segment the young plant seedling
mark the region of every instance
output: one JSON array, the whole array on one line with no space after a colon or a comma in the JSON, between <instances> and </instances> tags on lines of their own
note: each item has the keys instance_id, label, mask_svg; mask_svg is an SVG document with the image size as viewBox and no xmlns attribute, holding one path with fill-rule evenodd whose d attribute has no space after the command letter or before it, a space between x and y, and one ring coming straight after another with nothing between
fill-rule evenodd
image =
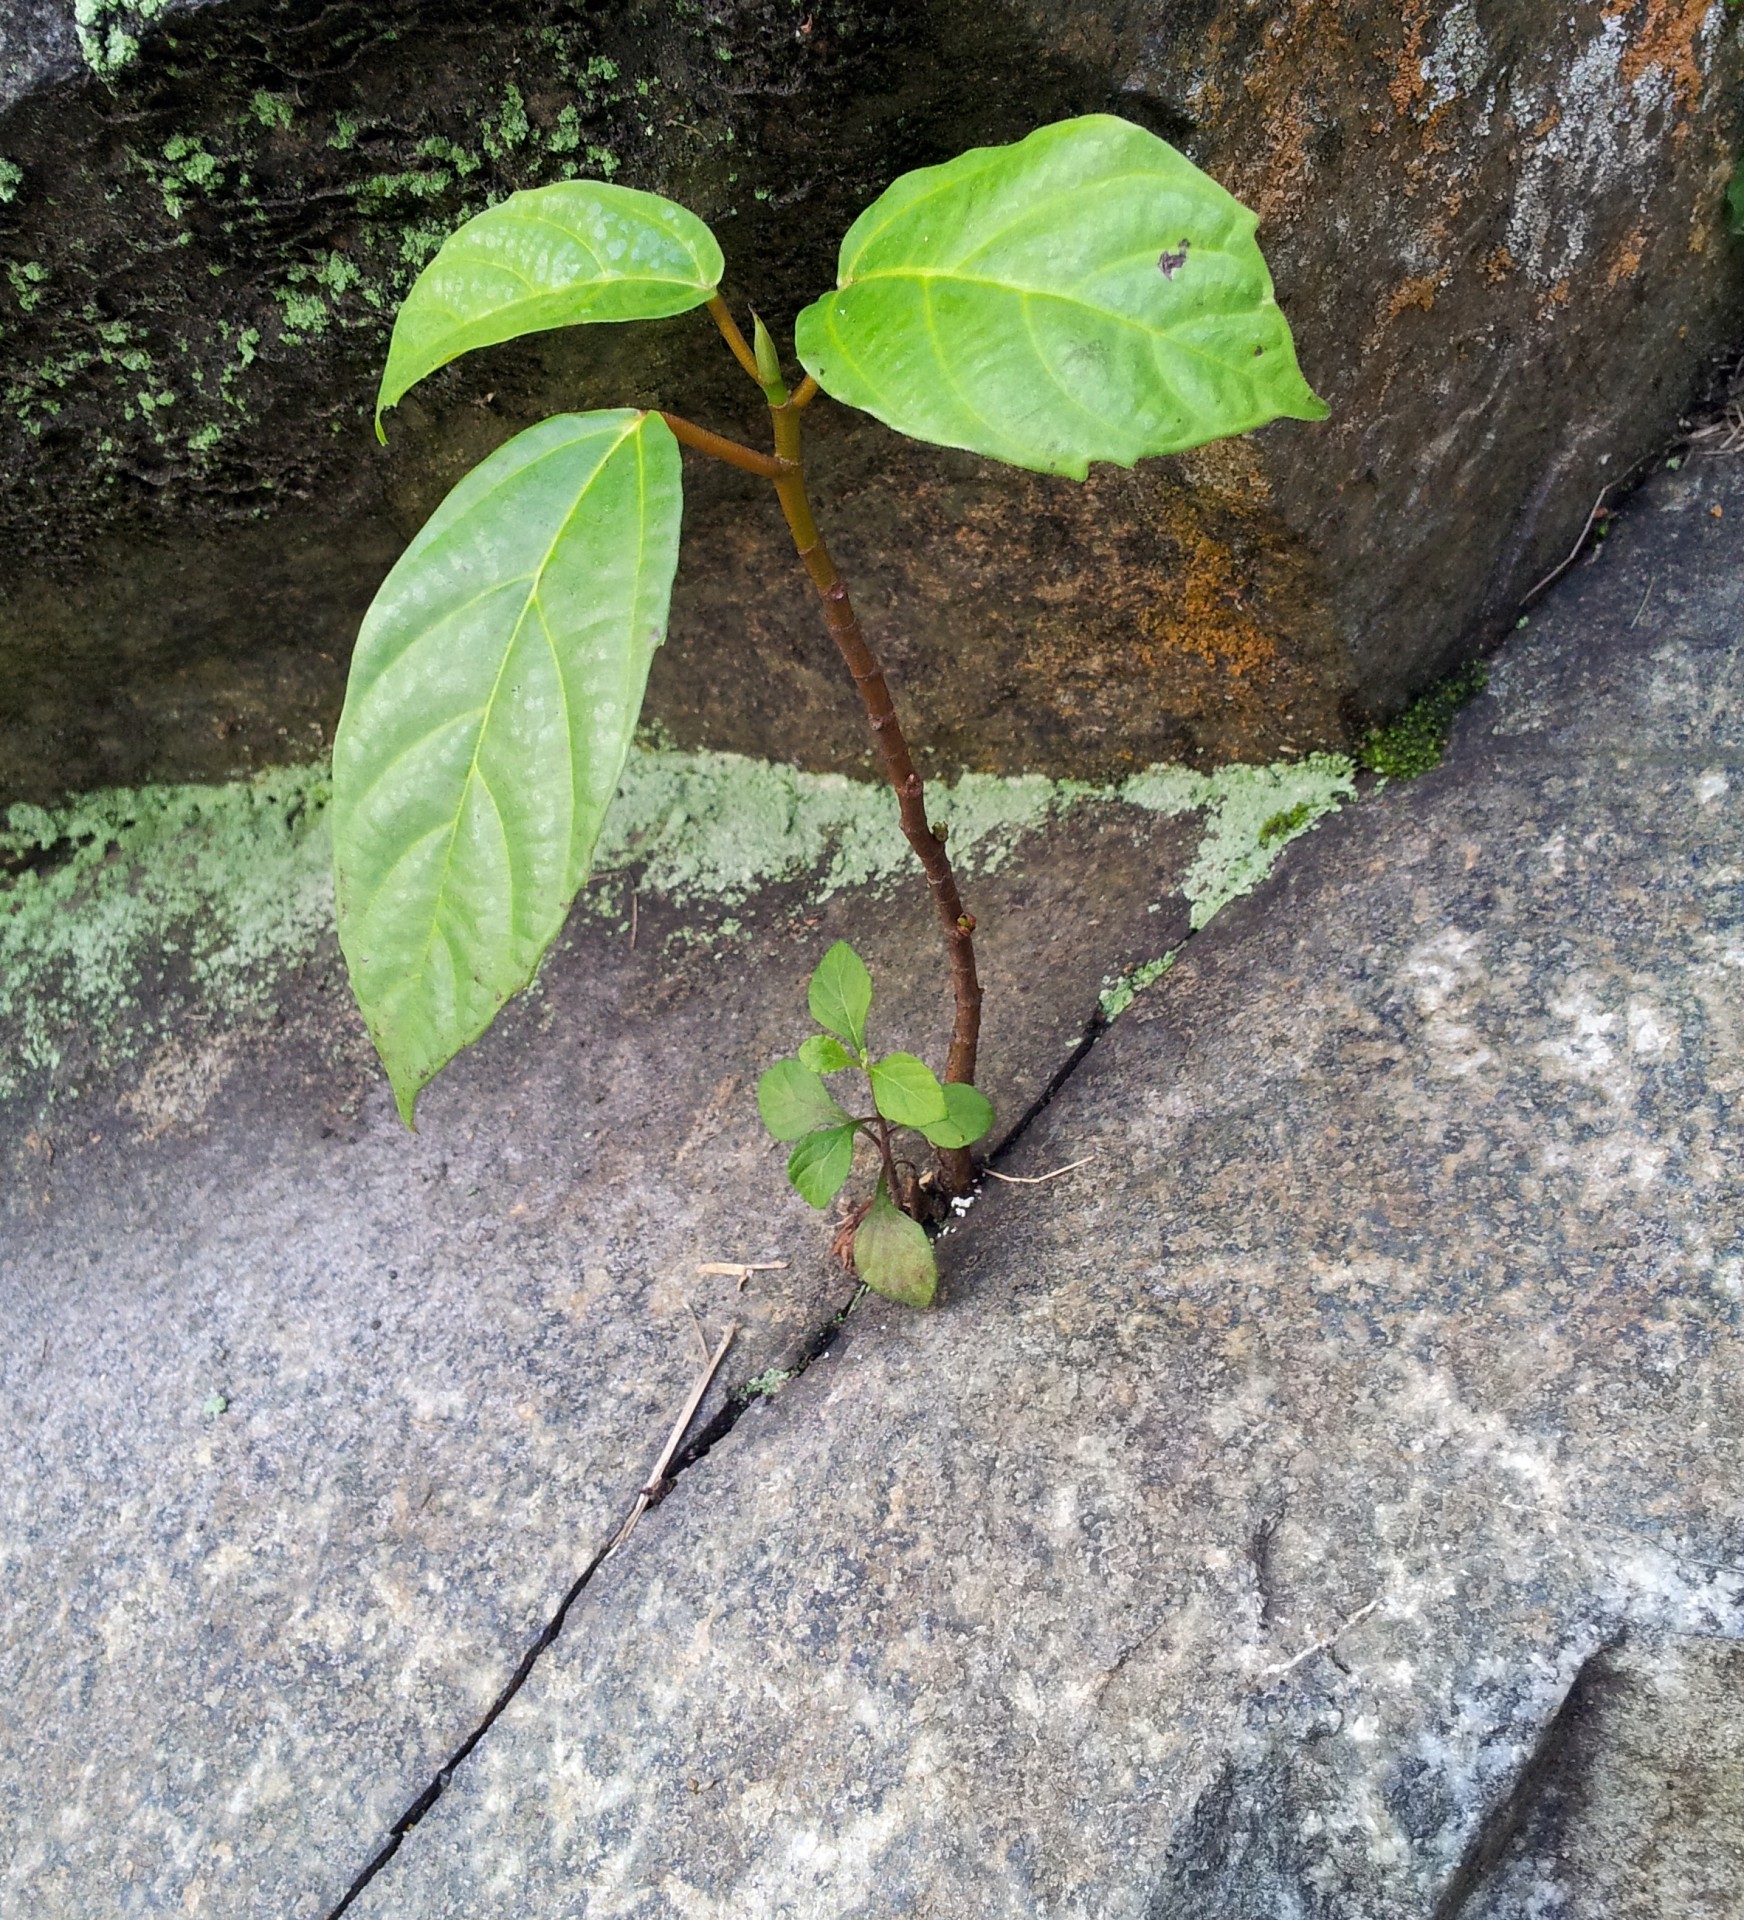
<instances>
[{"instance_id":1,"label":"young plant seedling","mask_svg":"<svg viewBox=\"0 0 1744 1920\"><path fill-rule=\"evenodd\" d=\"M669 413L626 408L555 416L516 436L461 480L417 535L378 592L360 631L334 751L334 838L339 931L354 990L408 1126L419 1090L529 982L582 885L636 728L653 651L664 637L679 541L682 445L768 479L873 731L903 831L926 876L948 954L955 1006L938 1119L930 1074L901 1109L902 1054L872 1065L875 1115L809 1128L841 1140L807 1148L801 1169L843 1167L854 1129L872 1128L885 1164L856 1248L877 1272L895 1274L918 1232L888 1150L888 1125L913 1125L932 1142L949 1192L968 1188L982 998L969 915L879 667L809 505L802 416L820 390L916 438L1081 481L1094 460L1129 466L1288 417L1315 421L1328 411L1304 381L1247 209L1160 138L1119 118L1092 114L898 178L854 223L840 246L838 285L798 314L793 343L805 377L790 391L775 339L759 318L748 343L719 291L724 256L701 219L655 194L577 180L515 194L459 227L419 277L398 311L376 421L415 384L466 351L555 328L707 311L770 409L772 452L751 448ZM863 1050L852 1022L836 1041Z\"/></svg>"},{"instance_id":2,"label":"young plant seedling","mask_svg":"<svg viewBox=\"0 0 1744 1920\"><path fill-rule=\"evenodd\" d=\"M807 997L812 1018L826 1031L804 1041L795 1057L781 1058L760 1077L757 1094L762 1119L778 1141L795 1143L787 1164L790 1183L813 1206L822 1210L834 1200L851 1172L855 1140L863 1134L877 1147L880 1169L874 1194L853 1227L853 1262L869 1287L903 1304L926 1308L934 1298L937 1276L931 1240L913 1215L915 1176L897 1157L893 1145L896 1132L912 1129L938 1150L964 1151L987 1134L995 1116L988 1100L971 1085L939 1081L919 1057L899 1050L875 1059L867 1046L867 1021L874 992L869 972L852 946L839 940L830 948L812 976ZM825 1078L856 1071L867 1083L872 1111L853 1116L840 1105Z\"/></svg>"}]
</instances>

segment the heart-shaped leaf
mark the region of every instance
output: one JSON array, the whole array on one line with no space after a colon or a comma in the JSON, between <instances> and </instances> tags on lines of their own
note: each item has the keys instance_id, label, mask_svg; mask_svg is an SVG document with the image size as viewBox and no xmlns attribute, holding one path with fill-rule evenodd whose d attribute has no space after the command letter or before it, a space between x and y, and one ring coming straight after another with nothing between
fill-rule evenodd
<instances>
[{"instance_id":1,"label":"heart-shaped leaf","mask_svg":"<svg viewBox=\"0 0 1744 1920\"><path fill-rule=\"evenodd\" d=\"M865 1051L865 1025L872 999L872 983L868 970L852 947L843 940L831 945L811 977L808 994L809 1009L814 1020L847 1042L857 1052Z\"/></svg>"},{"instance_id":2,"label":"heart-shaped leaf","mask_svg":"<svg viewBox=\"0 0 1744 1920\"><path fill-rule=\"evenodd\" d=\"M377 433L381 437L381 414L422 378L470 349L574 324L672 317L706 302L718 287L724 265L719 245L703 222L684 208L653 194L594 181L569 181L515 193L457 228L418 277L398 313L376 407Z\"/></svg>"},{"instance_id":3,"label":"heart-shaped leaf","mask_svg":"<svg viewBox=\"0 0 1744 1920\"><path fill-rule=\"evenodd\" d=\"M1304 381L1255 236L1256 217L1162 139L1114 116L1094 115L1047 125L1011 147L984 148L901 177L851 226L840 251L838 288L801 312L795 329L798 357L826 391L916 438L989 455L1018 466L1083 479L1092 460L1131 464L1250 429L1279 416L1316 420L1328 411Z\"/></svg>"},{"instance_id":4,"label":"heart-shaped leaf","mask_svg":"<svg viewBox=\"0 0 1744 1920\"><path fill-rule=\"evenodd\" d=\"M929 1308L936 1294L937 1270L932 1245L922 1226L895 1207L881 1175L871 1205L855 1231L853 1254L856 1271L869 1287L896 1302L915 1308Z\"/></svg>"},{"instance_id":5,"label":"heart-shaped leaf","mask_svg":"<svg viewBox=\"0 0 1744 1920\"><path fill-rule=\"evenodd\" d=\"M958 1083L946 1083L942 1089L947 1117L942 1121L921 1124L920 1130L930 1143L941 1148L956 1149L966 1147L981 1139L993 1125L994 1111L990 1102L974 1086Z\"/></svg>"},{"instance_id":6,"label":"heart-shaped leaf","mask_svg":"<svg viewBox=\"0 0 1744 1920\"><path fill-rule=\"evenodd\" d=\"M946 1121L948 1111L941 1085L926 1064L910 1053L893 1052L871 1066L869 1072L877 1112L894 1124L921 1128Z\"/></svg>"},{"instance_id":7,"label":"heart-shaped leaf","mask_svg":"<svg viewBox=\"0 0 1744 1920\"><path fill-rule=\"evenodd\" d=\"M834 1128L848 1119L829 1093L819 1075L793 1058L780 1059L760 1076L757 1091L759 1110L766 1127L777 1140L785 1142L797 1140L816 1129Z\"/></svg>"},{"instance_id":8,"label":"heart-shaped leaf","mask_svg":"<svg viewBox=\"0 0 1744 1920\"><path fill-rule=\"evenodd\" d=\"M813 1132L800 1139L789 1158L787 1171L791 1184L813 1208L826 1208L845 1182L851 1169L856 1128L852 1124Z\"/></svg>"},{"instance_id":9,"label":"heart-shaped leaf","mask_svg":"<svg viewBox=\"0 0 1744 1920\"><path fill-rule=\"evenodd\" d=\"M459 483L412 542L377 594L360 631L334 751L333 826L340 938L355 992L409 1126L418 1089L486 1028L505 999L528 983L581 885L633 736L652 653L664 636L681 523L681 469L677 442L659 415L617 410L552 418L512 439Z\"/></svg>"}]
</instances>

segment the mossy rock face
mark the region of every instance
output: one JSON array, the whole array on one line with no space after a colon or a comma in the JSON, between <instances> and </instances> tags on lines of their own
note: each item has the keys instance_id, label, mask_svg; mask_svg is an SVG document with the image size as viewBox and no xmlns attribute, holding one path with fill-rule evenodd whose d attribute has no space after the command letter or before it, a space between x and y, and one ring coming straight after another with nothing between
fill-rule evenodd
<instances>
[{"instance_id":1,"label":"mossy rock face","mask_svg":"<svg viewBox=\"0 0 1744 1920\"><path fill-rule=\"evenodd\" d=\"M385 454L372 441L368 411L395 301L445 230L494 195L579 172L669 192L710 220L727 250L732 295L783 321L830 281L840 232L893 174L1074 112L1114 109L1157 129L1254 205L1305 365L1335 418L1074 486L899 442L873 423L821 403L814 413L816 495L871 630L882 640L927 765L1104 776L1165 757L1205 765L1346 744L1505 625L1521 591L1567 549L1599 485L1656 442L1737 320L1741 250L1724 230L1741 63L1737 22L1647 0L1595 20L1541 0L1398 6L1347 0L1279 15L1209 0L1190 8L941 0L895 9L847 0L561 5L293 4L0 4L0 749L0 801L147 778L206 778L313 754L330 740L357 620L404 541L468 464L553 409L657 401L746 436L760 434L751 393L701 317L493 349L432 378L393 415ZM693 470L673 635L655 670L651 711L673 738L856 771L867 762L859 721L759 485L722 469Z\"/></svg>"}]
</instances>

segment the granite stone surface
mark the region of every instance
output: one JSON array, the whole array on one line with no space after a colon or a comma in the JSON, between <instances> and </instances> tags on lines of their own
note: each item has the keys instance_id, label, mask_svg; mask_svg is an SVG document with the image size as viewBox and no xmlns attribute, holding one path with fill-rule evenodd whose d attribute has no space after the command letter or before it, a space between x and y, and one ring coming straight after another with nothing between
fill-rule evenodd
<instances>
[{"instance_id":1,"label":"granite stone surface","mask_svg":"<svg viewBox=\"0 0 1744 1920\"><path fill-rule=\"evenodd\" d=\"M751 1381L796 1365L854 1289L827 1256L831 1225L792 1195L753 1105L756 1072L805 1034L805 976L831 938L850 934L876 970L875 1033L940 1058L950 1007L919 876L832 895L813 872L727 908L677 907L646 885L631 921L581 915L529 994L423 1096L416 1137L399 1127L327 935L277 982L270 1013L227 1019L164 959L161 1039L117 1065L74 1029L58 1070L0 1106L0 1912L72 1918L98 1912L292 1916L326 1913L394 1820L480 1720L575 1578L623 1519L711 1344L730 1319L741 1326L702 1421ZM1198 835L1192 819L1092 806L1026 834L972 881L990 997L983 1080L1009 1127L1078 1045L1104 978L1184 937L1189 907L1177 889ZM785 1261L745 1285L699 1265Z\"/></svg>"},{"instance_id":2,"label":"granite stone surface","mask_svg":"<svg viewBox=\"0 0 1744 1920\"><path fill-rule=\"evenodd\" d=\"M1744 471L1718 457L1661 475L1519 638L1439 771L1325 823L1267 889L1230 909L1090 1053L1002 1167L1029 1176L1088 1161L1047 1185L991 1187L953 1236L950 1298L929 1318L863 1307L825 1357L738 1423L603 1572L519 1696L354 1911L405 1920L495 1916L1042 1916L1055 1920L1435 1920L1735 1913L1739 1639L1744 1638L1743 1224L1737 1156L1744 931L1736 602Z\"/></svg>"}]
</instances>

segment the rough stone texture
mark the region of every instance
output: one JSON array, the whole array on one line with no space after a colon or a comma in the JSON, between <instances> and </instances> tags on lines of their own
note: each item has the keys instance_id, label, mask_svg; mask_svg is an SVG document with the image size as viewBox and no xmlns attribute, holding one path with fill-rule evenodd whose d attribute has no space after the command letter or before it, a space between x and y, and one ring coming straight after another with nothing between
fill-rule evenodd
<instances>
[{"instance_id":1,"label":"rough stone texture","mask_svg":"<svg viewBox=\"0 0 1744 1920\"><path fill-rule=\"evenodd\" d=\"M831 0L816 5L526 1L490 12L397 0L328 6L229 0L145 30L146 6L96 9L141 36L139 54L104 78L65 79L65 12L7 0L0 23L35 81L0 120L0 152L24 177L1 211L0 798L151 778L208 778L302 753L330 735L356 621L393 554L466 464L542 413L581 401L660 401L753 433L747 392L703 320L478 355L425 387L380 455L366 421L391 304L443 230L485 198L580 167L675 193L718 226L738 298L785 317L829 282L838 234L892 173L1072 112L1115 108L1171 137L1254 204L1308 371L1336 408L1326 428L1274 427L1240 446L1071 486L896 443L867 421L817 409L818 495L926 745L945 766L1104 773L1166 757L1207 764L1333 743L1504 627L1521 592L1567 547L1599 488L1667 431L1709 350L1735 336L1741 266L1720 215L1737 141L1740 22L1703 0L1346 0L1289 7L939 0L897 10ZM652 708L679 740L855 769L867 749L767 504L715 471L696 477L672 641L656 668Z\"/></svg>"},{"instance_id":2,"label":"rough stone texture","mask_svg":"<svg viewBox=\"0 0 1744 1920\"><path fill-rule=\"evenodd\" d=\"M1593 1662L1565 1703L1558 1741L1542 1782L1490 1882L1472 1902L1473 1920L1515 1920L1515 1916L1555 1916L1557 1920L1732 1920L1744 1897L1744 1648L1724 1640L1678 1637L1645 1644L1626 1643Z\"/></svg>"},{"instance_id":3,"label":"rough stone texture","mask_svg":"<svg viewBox=\"0 0 1744 1920\"><path fill-rule=\"evenodd\" d=\"M751 1099L757 1069L804 1033L804 976L830 938L850 933L877 971L877 1030L888 1043L942 1051L943 969L919 884L813 902L810 879L733 909L681 913L644 892L636 930L581 918L530 996L424 1094L416 1139L400 1130L329 941L278 986L267 1018L225 1022L173 971L150 984L168 1012L169 1037L116 1072L91 1048L0 1111L0 1909L40 1917L169 1911L284 1919L327 1911L391 1822L469 1732L639 1488L700 1363L694 1308L712 1339L730 1317L744 1327L705 1415L755 1377L799 1362L853 1287L826 1259L828 1225L787 1191ZM1171 890L1195 837L1188 823L1090 807L1029 836L997 874L977 879L990 999L984 1080L1009 1126L1080 1041L1103 977L1182 939L1188 908ZM787 1260L743 1291L699 1262Z\"/></svg>"},{"instance_id":4,"label":"rough stone texture","mask_svg":"<svg viewBox=\"0 0 1744 1920\"><path fill-rule=\"evenodd\" d=\"M695 1466L633 1546L608 1566L525 1690L356 1909L370 1916L950 1915L1245 1920L1723 1912L1736 1844L1736 1649L1743 1636L1744 1219L1735 1158L1744 928L1739 891L1743 470L1716 460L1660 477L1467 716L1449 767L1323 826L1268 891L1232 908L1091 1055L1022 1140L1012 1171L1092 1161L1054 1184L989 1190L954 1239L951 1302L934 1317L856 1313L837 1346Z\"/></svg>"}]
</instances>

